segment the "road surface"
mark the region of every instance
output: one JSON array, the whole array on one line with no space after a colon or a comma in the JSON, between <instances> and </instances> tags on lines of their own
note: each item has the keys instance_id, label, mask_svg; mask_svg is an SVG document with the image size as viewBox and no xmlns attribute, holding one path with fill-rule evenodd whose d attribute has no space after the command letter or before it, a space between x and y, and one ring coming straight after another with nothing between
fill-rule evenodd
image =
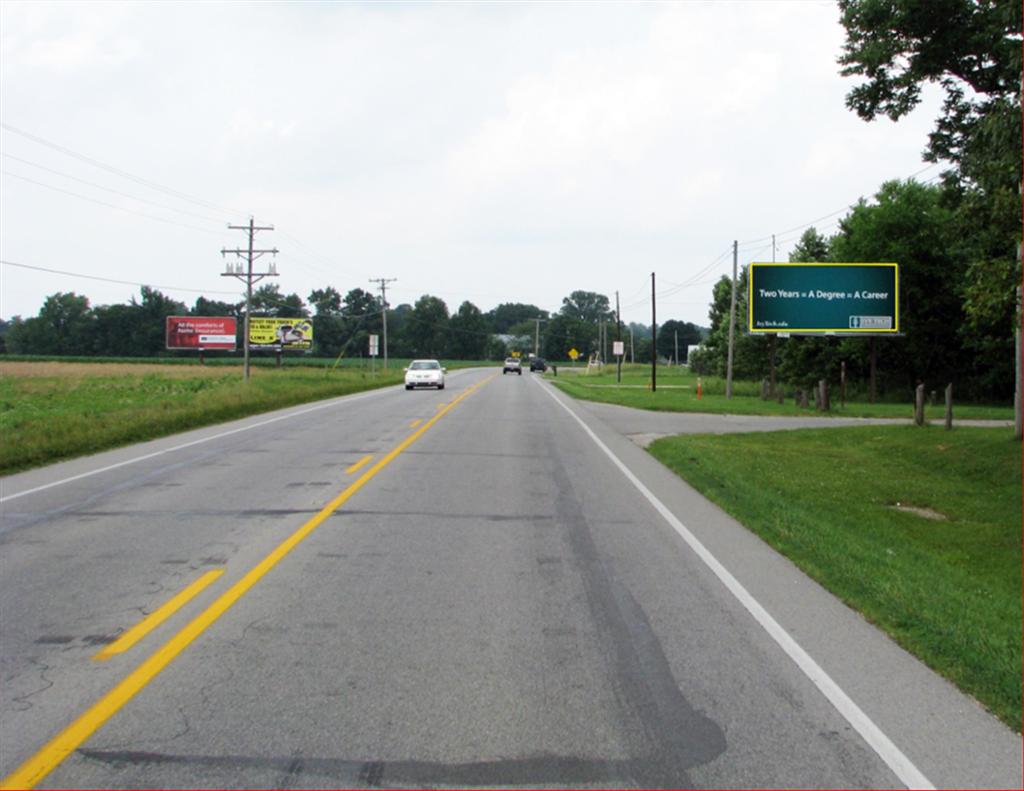
<instances>
[{"instance_id":1,"label":"road surface","mask_svg":"<svg viewBox=\"0 0 1024 791\"><path fill-rule=\"evenodd\" d=\"M222 787L271 788L512 786L583 787L1021 787L1021 739L909 656L649 457L595 405L573 402L536 376L474 370L452 373L445 391L384 390L285 410L12 476L0 482L0 660L0 775L7 785L63 788Z\"/></svg>"}]
</instances>

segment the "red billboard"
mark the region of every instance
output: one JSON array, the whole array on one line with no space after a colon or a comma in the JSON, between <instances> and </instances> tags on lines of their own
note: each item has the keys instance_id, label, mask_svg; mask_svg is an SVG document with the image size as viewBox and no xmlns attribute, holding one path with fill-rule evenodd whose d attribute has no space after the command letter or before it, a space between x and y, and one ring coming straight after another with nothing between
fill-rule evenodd
<instances>
[{"instance_id":1,"label":"red billboard","mask_svg":"<svg viewBox=\"0 0 1024 791\"><path fill-rule=\"evenodd\" d=\"M166 324L166 347L170 350L177 349L236 350L236 319L232 317L188 317L168 316Z\"/></svg>"}]
</instances>

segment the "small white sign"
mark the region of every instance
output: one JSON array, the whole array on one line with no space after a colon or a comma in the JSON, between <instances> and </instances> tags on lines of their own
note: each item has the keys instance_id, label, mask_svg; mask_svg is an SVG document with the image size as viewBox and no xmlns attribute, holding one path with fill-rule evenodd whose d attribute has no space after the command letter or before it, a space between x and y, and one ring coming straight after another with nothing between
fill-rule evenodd
<instances>
[{"instance_id":1,"label":"small white sign","mask_svg":"<svg viewBox=\"0 0 1024 791\"><path fill-rule=\"evenodd\" d=\"M613 341L613 356L624 356L624 341Z\"/></svg>"},{"instance_id":2,"label":"small white sign","mask_svg":"<svg viewBox=\"0 0 1024 791\"><path fill-rule=\"evenodd\" d=\"M375 334L369 334L369 356L375 357L379 355L379 335Z\"/></svg>"}]
</instances>

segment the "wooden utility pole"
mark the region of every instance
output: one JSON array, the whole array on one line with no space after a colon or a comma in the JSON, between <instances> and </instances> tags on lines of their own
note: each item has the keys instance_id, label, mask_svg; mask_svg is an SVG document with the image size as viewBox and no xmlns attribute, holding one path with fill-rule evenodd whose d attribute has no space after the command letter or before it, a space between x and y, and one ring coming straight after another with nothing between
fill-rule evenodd
<instances>
[{"instance_id":1,"label":"wooden utility pole","mask_svg":"<svg viewBox=\"0 0 1024 791\"><path fill-rule=\"evenodd\" d=\"M622 342L621 327L621 321L619 297L619 292L616 291L616 342ZM623 355L617 355L617 383L621 383L621 375L622 359Z\"/></svg>"},{"instance_id":2,"label":"wooden utility pole","mask_svg":"<svg viewBox=\"0 0 1024 791\"><path fill-rule=\"evenodd\" d=\"M734 347L735 340L734 338L735 322L737 277L738 257L738 242L734 239L733 250L733 270L729 325L728 340L727 367L726 398L731 400L732 394Z\"/></svg>"},{"instance_id":3,"label":"wooden utility pole","mask_svg":"<svg viewBox=\"0 0 1024 791\"><path fill-rule=\"evenodd\" d=\"M539 324L548 320L538 317L531 320L535 322L535 338L534 355L535 357L539 356Z\"/></svg>"},{"instance_id":4,"label":"wooden utility pole","mask_svg":"<svg viewBox=\"0 0 1024 791\"><path fill-rule=\"evenodd\" d=\"M381 295L382 317L383 353L383 366L384 370L388 370L388 347L387 324L387 312L386 289L388 283L396 281L398 278L371 278L369 282L379 284Z\"/></svg>"},{"instance_id":5,"label":"wooden utility pole","mask_svg":"<svg viewBox=\"0 0 1024 791\"><path fill-rule=\"evenodd\" d=\"M652 313L652 375L651 386L652 392L656 391L657 359L657 352L656 341L657 335L656 312L655 281L655 274L653 271L651 275Z\"/></svg>"},{"instance_id":6,"label":"wooden utility pole","mask_svg":"<svg viewBox=\"0 0 1024 791\"><path fill-rule=\"evenodd\" d=\"M254 261L263 255L269 253L275 255L279 252L276 248L258 250L254 249L254 239L256 231L273 230L273 226L255 226L254 220L251 216L248 226L227 225L229 229L246 231L248 235L248 249L221 249L222 257L231 252L246 262L244 268L241 263L235 268L228 262L227 269L221 276L236 278L246 283L246 297L243 336L244 381L248 382L250 375L250 351L249 347L250 319L253 284L269 276L278 276L275 264L271 263L266 272L253 272Z\"/></svg>"}]
</instances>

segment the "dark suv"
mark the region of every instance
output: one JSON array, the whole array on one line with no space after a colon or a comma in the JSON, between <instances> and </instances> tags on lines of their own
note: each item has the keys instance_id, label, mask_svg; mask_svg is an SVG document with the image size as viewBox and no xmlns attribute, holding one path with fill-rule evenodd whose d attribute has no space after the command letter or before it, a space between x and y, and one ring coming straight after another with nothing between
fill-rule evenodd
<instances>
[{"instance_id":1,"label":"dark suv","mask_svg":"<svg viewBox=\"0 0 1024 791\"><path fill-rule=\"evenodd\" d=\"M531 359L529 368L531 372L539 371L540 372L545 372L547 367L545 361L539 357L535 357Z\"/></svg>"}]
</instances>

